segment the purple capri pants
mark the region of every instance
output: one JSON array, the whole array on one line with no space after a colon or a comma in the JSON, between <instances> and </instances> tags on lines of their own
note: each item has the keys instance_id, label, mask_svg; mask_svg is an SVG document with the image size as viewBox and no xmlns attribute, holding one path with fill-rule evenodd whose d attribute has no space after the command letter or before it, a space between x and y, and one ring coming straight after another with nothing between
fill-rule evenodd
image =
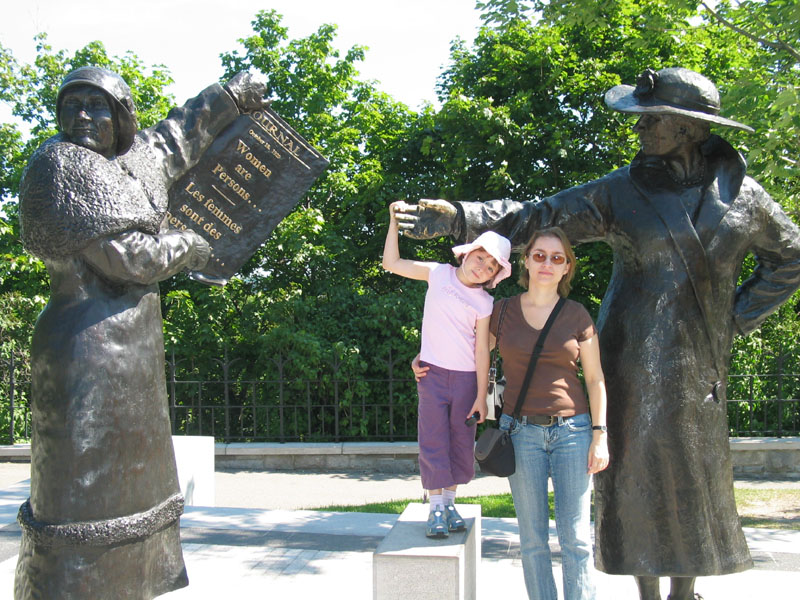
<instances>
[{"instance_id":1,"label":"purple capri pants","mask_svg":"<svg viewBox=\"0 0 800 600\"><path fill-rule=\"evenodd\" d=\"M477 393L477 377L475 372L453 371L420 361L421 366L431 367L418 384L419 405L418 419L419 463L423 489L432 490L467 483L474 478L474 453L475 427L464 425Z\"/></svg>"}]
</instances>

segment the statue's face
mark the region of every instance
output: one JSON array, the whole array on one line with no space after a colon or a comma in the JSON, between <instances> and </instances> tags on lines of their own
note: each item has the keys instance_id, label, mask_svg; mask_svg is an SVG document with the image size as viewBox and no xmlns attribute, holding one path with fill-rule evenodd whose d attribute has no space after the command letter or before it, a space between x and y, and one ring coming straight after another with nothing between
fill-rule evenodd
<instances>
[{"instance_id":1,"label":"statue's face","mask_svg":"<svg viewBox=\"0 0 800 600\"><path fill-rule=\"evenodd\" d=\"M633 129L639 136L642 150L646 155L663 157L675 154L687 143L685 131L681 131L681 125L682 117L675 115L653 114L645 114L640 117Z\"/></svg>"},{"instance_id":2,"label":"statue's face","mask_svg":"<svg viewBox=\"0 0 800 600\"><path fill-rule=\"evenodd\" d=\"M72 142L110 158L114 156L116 145L116 122L114 112L105 93L98 89L88 85L80 85L66 90L63 95L60 113L60 125L63 132Z\"/></svg>"}]
</instances>

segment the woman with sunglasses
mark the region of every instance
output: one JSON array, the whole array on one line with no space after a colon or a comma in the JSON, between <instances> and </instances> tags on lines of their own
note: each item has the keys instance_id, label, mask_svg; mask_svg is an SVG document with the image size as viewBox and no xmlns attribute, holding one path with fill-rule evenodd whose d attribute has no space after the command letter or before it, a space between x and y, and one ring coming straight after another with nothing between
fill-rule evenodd
<instances>
[{"instance_id":1,"label":"woman with sunglasses","mask_svg":"<svg viewBox=\"0 0 800 600\"><path fill-rule=\"evenodd\" d=\"M567 299L547 335L517 420L512 417L533 350L542 329L560 298L569 294L575 266L575 256L564 232L556 227L536 232L525 247L520 259L522 269L518 283L528 290L510 299L496 301L490 323L490 342L493 347L503 304L507 302L500 333L499 349L507 382L504 396L506 400L499 426L510 431L516 455L516 471L509 479L519 525L522 565L528 595L531 600L557 600L549 546L548 478L552 479L555 501L555 518L561 550L564 600L586 600L596 598L591 576L590 500L591 475L607 468L606 394L595 325L585 308L577 302ZM578 377L578 363L582 367L588 398Z\"/></svg>"}]
</instances>

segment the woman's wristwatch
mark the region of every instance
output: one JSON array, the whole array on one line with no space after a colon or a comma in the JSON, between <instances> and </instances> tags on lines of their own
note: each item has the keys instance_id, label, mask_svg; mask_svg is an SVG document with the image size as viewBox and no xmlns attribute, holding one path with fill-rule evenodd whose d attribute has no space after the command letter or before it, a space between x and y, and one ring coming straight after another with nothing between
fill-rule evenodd
<instances>
[{"instance_id":1,"label":"woman's wristwatch","mask_svg":"<svg viewBox=\"0 0 800 600\"><path fill-rule=\"evenodd\" d=\"M607 426L603 425L594 425L593 427L592 425L592 430L607 432Z\"/></svg>"}]
</instances>

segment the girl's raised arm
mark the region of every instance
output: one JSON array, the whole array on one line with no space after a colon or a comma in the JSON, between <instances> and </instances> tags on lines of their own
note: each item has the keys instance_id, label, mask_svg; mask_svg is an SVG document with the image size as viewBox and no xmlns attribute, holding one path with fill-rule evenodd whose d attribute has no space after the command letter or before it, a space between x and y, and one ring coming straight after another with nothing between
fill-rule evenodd
<instances>
[{"instance_id":1,"label":"girl's raised arm","mask_svg":"<svg viewBox=\"0 0 800 600\"><path fill-rule=\"evenodd\" d=\"M383 268L393 273L407 278L427 281L430 271L437 263L424 262L405 259L400 258L398 240L398 228L395 216L395 207L405 204L401 200L391 204L389 208L390 216L390 221L385 243L384 248L382 264Z\"/></svg>"}]
</instances>

